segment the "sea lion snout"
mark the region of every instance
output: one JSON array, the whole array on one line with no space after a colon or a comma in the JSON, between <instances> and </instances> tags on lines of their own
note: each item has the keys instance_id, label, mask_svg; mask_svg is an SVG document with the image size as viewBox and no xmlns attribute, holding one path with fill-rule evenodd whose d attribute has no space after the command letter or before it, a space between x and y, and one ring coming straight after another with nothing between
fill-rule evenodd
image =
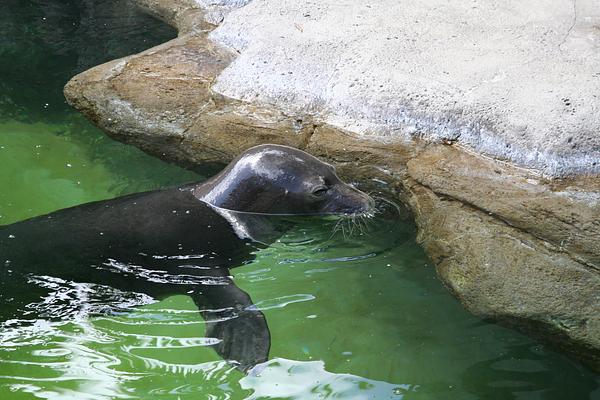
<instances>
[{"instance_id":1,"label":"sea lion snout","mask_svg":"<svg viewBox=\"0 0 600 400\"><path fill-rule=\"evenodd\" d=\"M331 199L323 207L323 212L330 214L357 215L367 215L372 213L374 209L374 200L368 195L353 186L340 181L341 182L332 188Z\"/></svg>"}]
</instances>

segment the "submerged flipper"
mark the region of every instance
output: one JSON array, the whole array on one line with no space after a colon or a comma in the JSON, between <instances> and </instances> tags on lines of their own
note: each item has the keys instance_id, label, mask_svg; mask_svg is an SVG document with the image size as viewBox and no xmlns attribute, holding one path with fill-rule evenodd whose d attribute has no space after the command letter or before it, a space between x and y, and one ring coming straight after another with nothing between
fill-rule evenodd
<instances>
[{"instance_id":1,"label":"submerged flipper","mask_svg":"<svg viewBox=\"0 0 600 400\"><path fill-rule=\"evenodd\" d=\"M222 278L217 285L204 285L200 288L201 292L194 291L191 295L206 322L206 336L219 339L219 343L214 345L215 350L222 358L235 364L238 369L245 372L260 363L267 361L271 342L269 329L264 314L255 307L249 295L237 287L230 278Z\"/></svg>"}]
</instances>

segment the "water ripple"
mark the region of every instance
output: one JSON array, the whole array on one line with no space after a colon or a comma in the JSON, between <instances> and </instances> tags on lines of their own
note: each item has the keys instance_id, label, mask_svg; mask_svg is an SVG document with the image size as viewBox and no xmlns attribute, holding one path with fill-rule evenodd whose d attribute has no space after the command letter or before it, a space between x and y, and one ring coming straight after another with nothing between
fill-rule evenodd
<instances>
[{"instance_id":1,"label":"water ripple","mask_svg":"<svg viewBox=\"0 0 600 400\"><path fill-rule=\"evenodd\" d=\"M398 400L404 398L403 394L414 390L414 386L404 384L400 385L368 379L350 374L331 373L325 370L325 365L323 361L313 361L305 362L276 358L259 367L258 372L251 371L249 375L239 380L242 388L252 390L253 394L245 400L254 400L272 398L283 398L291 400L309 400L329 398L341 398L349 400L380 400L391 399ZM279 383L274 386L273 382Z\"/></svg>"},{"instance_id":2,"label":"water ripple","mask_svg":"<svg viewBox=\"0 0 600 400\"><path fill-rule=\"evenodd\" d=\"M290 304L314 300L316 297L310 294L296 294L294 295L289 295L261 301L257 303L253 307L249 307L249 309L255 309L266 310L278 308L283 308Z\"/></svg>"}]
</instances>

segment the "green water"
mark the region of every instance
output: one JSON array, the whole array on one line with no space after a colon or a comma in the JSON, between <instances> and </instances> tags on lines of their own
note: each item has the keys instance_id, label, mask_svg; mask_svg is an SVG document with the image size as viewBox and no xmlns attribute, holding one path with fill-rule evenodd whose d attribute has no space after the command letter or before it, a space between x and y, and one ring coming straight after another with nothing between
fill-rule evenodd
<instances>
[{"instance_id":1,"label":"green water","mask_svg":"<svg viewBox=\"0 0 600 400\"><path fill-rule=\"evenodd\" d=\"M233 270L236 282L266 314L272 337L271 359L258 374L245 376L219 359L203 338L204 324L190 299L179 295L159 302L131 294L131 308L118 313L86 315L62 322L9 323L0 330L0 399L321 399L577 399L600 398L599 379L581 365L513 331L480 320L466 313L441 285L424 253L415 243L413 226L407 221L375 219L367 233L346 238L339 234L331 236L332 222L302 224L285 235L280 242L258 253L255 262ZM137 150L109 140L64 103L60 89L69 77L87 67L151 46L175 34L162 24L138 13L127 1L3 0L0 12L0 225L80 203L201 179L199 175L150 158Z\"/></svg>"}]
</instances>

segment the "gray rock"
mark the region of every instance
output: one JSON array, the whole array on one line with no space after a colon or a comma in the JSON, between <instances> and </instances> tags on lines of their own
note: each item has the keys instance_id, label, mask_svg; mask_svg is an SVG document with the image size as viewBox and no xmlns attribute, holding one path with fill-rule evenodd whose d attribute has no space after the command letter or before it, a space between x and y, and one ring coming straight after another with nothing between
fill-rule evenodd
<instances>
[{"instance_id":1,"label":"gray rock","mask_svg":"<svg viewBox=\"0 0 600 400\"><path fill-rule=\"evenodd\" d=\"M535 168L550 176L600 172L600 27L600 8L594 0L567 1L541 0L525 2L517 0L498 2L491 0L461 1L429 0L420 2L331 0L317 1L266 0L253 2L231 13L211 35L214 40L241 53L221 75L213 89L231 98L273 105L285 110L318 115L321 121L362 135L405 138L418 137L434 141L455 140L479 152Z\"/></svg>"}]
</instances>

